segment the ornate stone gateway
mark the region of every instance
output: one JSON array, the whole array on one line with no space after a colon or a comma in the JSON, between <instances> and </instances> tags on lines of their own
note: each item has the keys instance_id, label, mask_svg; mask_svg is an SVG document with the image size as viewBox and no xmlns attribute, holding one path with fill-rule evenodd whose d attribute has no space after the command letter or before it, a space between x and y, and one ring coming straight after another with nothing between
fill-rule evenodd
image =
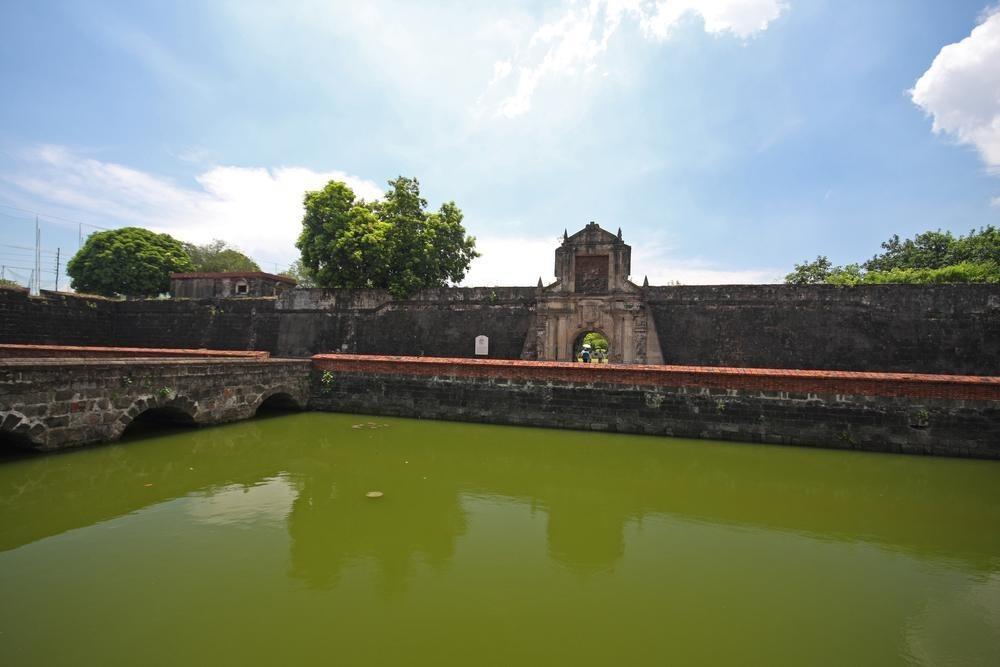
<instances>
[{"instance_id":1,"label":"ornate stone gateway","mask_svg":"<svg viewBox=\"0 0 1000 667\"><path fill-rule=\"evenodd\" d=\"M555 250L555 268L556 282L542 288L537 302L536 323L533 340L526 341L524 356L553 361L572 361L580 351L573 348L582 334L593 331L602 333L609 342L609 358L612 363L664 363L653 321L646 306L642 288L629 281L631 247L622 240L620 229L617 236L592 223L570 237L564 232L563 243Z\"/></svg>"}]
</instances>

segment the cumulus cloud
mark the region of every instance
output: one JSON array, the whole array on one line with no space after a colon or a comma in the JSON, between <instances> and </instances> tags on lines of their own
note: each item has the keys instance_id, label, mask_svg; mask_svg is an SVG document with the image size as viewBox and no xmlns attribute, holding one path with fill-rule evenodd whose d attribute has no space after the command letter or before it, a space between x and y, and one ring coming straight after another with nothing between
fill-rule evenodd
<instances>
[{"instance_id":1,"label":"cumulus cloud","mask_svg":"<svg viewBox=\"0 0 1000 667\"><path fill-rule=\"evenodd\" d=\"M540 277L546 285L554 281L554 252L562 237L512 237L478 236L476 246L481 256L474 260L466 277L462 284L468 286L508 286L515 285L528 286L535 285Z\"/></svg>"},{"instance_id":2,"label":"cumulus cloud","mask_svg":"<svg viewBox=\"0 0 1000 667\"><path fill-rule=\"evenodd\" d=\"M561 235L557 237L530 236L514 237L496 237L486 236L477 238L477 248L483 256L474 261L462 285L485 286L535 285L540 276L546 285L554 281L554 251L561 241ZM678 257L662 243L648 239L635 239L633 243L632 263L633 273L631 280L640 285L645 275L653 286L677 283L688 285L711 284L748 284L780 282L781 271L770 268L758 268L743 270L730 269L703 259Z\"/></svg>"},{"instance_id":3,"label":"cumulus cloud","mask_svg":"<svg viewBox=\"0 0 1000 667\"><path fill-rule=\"evenodd\" d=\"M514 57L496 62L493 76L480 100L481 105L496 102L496 114L510 119L530 111L535 92L545 79L563 75L587 74L597 69L601 56L607 52L610 41L625 20L636 21L644 38L659 41L668 39L675 27L687 16L701 17L705 32L715 35L728 33L742 39L748 38L763 30L780 15L786 5L780 0L658 0L654 2L639 0L590 0L571 3L554 19L538 27Z\"/></svg>"},{"instance_id":4,"label":"cumulus cloud","mask_svg":"<svg viewBox=\"0 0 1000 667\"><path fill-rule=\"evenodd\" d=\"M1000 174L1000 7L985 16L965 39L942 48L927 71L921 76L910 92L912 101L933 118L933 132L953 135L959 143L974 146L990 170Z\"/></svg>"},{"instance_id":5,"label":"cumulus cloud","mask_svg":"<svg viewBox=\"0 0 1000 667\"><path fill-rule=\"evenodd\" d=\"M234 244L270 270L284 267L299 255L293 244L300 231L303 192L321 187L330 180L343 180L360 196L370 200L383 195L376 183L339 171L319 172L300 167L256 168L228 166L214 166L195 177L196 186L187 187L163 177L120 164L94 159L62 146L44 145L22 151L15 171L0 175L0 180L16 186L36 203L72 211L75 217L97 220L103 225L136 225L171 234L185 241L200 243L218 238ZM554 281L554 251L561 241L561 236L490 236L477 237L477 248L482 255L473 262L463 284L468 286L535 285L540 276L546 285ZM780 272L772 269L731 270L703 260L676 257L669 248L656 240L634 240L633 281L640 282L647 273L652 284L721 284L775 282Z\"/></svg>"},{"instance_id":6,"label":"cumulus cloud","mask_svg":"<svg viewBox=\"0 0 1000 667\"><path fill-rule=\"evenodd\" d=\"M100 220L143 226L193 242L204 242L217 238L233 243L260 261L286 263L298 256L294 244L300 230L303 192L321 187L330 180L343 180L360 196L370 200L383 194L375 183L340 171L319 172L299 167L255 168L216 165L195 177L197 187L185 187L165 178L123 165L87 157L61 146L45 145L24 150L15 173L3 175L3 179L44 202L82 213Z\"/></svg>"}]
</instances>

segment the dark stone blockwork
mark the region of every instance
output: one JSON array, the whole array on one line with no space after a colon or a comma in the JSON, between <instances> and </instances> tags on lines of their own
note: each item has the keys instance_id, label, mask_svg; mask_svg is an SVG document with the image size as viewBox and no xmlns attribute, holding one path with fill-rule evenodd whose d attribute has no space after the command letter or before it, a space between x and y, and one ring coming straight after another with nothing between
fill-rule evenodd
<instances>
[{"instance_id":1,"label":"dark stone blockwork","mask_svg":"<svg viewBox=\"0 0 1000 667\"><path fill-rule=\"evenodd\" d=\"M310 409L464 421L767 443L806 445L855 450L1000 459L1000 383L994 378L955 378L955 383L939 383L917 376L845 377L853 374L804 373L797 377L756 377L743 375L738 369L699 379L699 369L667 370L660 379L653 373L630 373L627 366L592 370L582 365L556 364L492 369L444 362L432 371L415 360L365 359L328 355L315 358ZM811 385L819 391L800 391Z\"/></svg>"},{"instance_id":2,"label":"dark stone blockwork","mask_svg":"<svg viewBox=\"0 0 1000 667\"><path fill-rule=\"evenodd\" d=\"M251 417L268 398L277 397L282 404L304 408L308 400L309 361L303 360L236 359L213 358L164 359L5 359L0 365L0 436L13 439L15 445L45 451L97 442L115 441L133 420L147 412L181 423L204 425L235 421Z\"/></svg>"},{"instance_id":3,"label":"dark stone blockwork","mask_svg":"<svg viewBox=\"0 0 1000 667\"><path fill-rule=\"evenodd\" d=\"M536 317L541 288L502 288L454 288L428 291L398 302L380 290L290 290L276 298L116 301L50 293L34 298L19 290L0 289L0 342L268 351L277 356L305 356L326 352L473 357L475 336L490 336L490 358L538 359ZM830 369L1000 375L1000 288L992 285L884 285L843 288L828 286L755 285L650 287L638 292L656 327L663 363L776 368Z\"/></svg>"}]
</instances>

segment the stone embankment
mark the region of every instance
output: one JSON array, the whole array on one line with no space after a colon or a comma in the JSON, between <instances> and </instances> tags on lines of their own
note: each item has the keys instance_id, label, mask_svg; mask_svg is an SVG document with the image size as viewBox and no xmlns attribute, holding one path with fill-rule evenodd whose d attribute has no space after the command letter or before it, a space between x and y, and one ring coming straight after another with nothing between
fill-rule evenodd
<instances>
[{"instance_id":1,"label":"stone embankment","mask_svg":"<svg viewBox=\"0 0 1000 667\"><path fill-rule=\"evenodd\" d=\"M270 359L266 353L118 348L72 348L0 345L0 437L22 447L48 450L117 439L133 420L151 418L194 424L212 424L250 418L264 403L319 410L588 430L996 459L1000 458L1000 377L682 366L646 366L357 355L317 355L310 359Z\"/></svg>"},{"instance_id":2,"label":"stone embankment","mask_svg":"<svg viewBox=\"0 0 1000 667\"><path fill-rule=\"evenodd\" d=\"M671 366L617 366L564 363L339 355L315 355L310 409L507 424L828 447L875 451L1000 459L1000 377Z\"/></svg>"}]
</instances>

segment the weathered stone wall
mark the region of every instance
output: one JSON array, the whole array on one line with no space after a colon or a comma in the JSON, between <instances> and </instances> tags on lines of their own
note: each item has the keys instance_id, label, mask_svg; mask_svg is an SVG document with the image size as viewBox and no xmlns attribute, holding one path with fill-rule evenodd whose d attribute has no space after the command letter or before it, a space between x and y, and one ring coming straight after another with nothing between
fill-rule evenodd
<instances>
[{"instance_id":1,"label":"weathered stone wall","mask_svg":"<svg viewBox=\"0 0 1000 667\"><path fill-rule=\"evenodd\" d=\"M193 300L179 299L131 300L116 303L114 326L108 344L119 346L168 348L203 348L223 350L251 350L276 351L278 327L274 298L237 298Z\"/></svg>"},{"instance_id":2,"label":"weathered stone wall","mask_svg":"<svg viewBox=\"0 0 1000 667\"><path fill-rule=\"evenodd\" d=\"M352 355L318 355L311 361L239 358L131 359L5 359L0 365L0 436L20 446L45 450L116 439L133 419L151 409L166 419L208 424L248 418L269 396L278 395L312 409L714 439L810 445L878 451L1000 458L1000 377L989 377L663 366L618 366L549 362Z\"/></svg>"},{"instance_id":3,"label":"weathered stone wall","mask_svg":"<svg viewBox=\"0 0 1000 667\"><path fill-rule=\"evenodd\" d=\"M311 409L479 422L828 447L876 451L1000 459L1000 378L834 372L637 366L597 366L567 363L501 362L322 355L314 358Z\"/></svg>"},{"instance_id":4,"label":"weathered stone wall","mask_svg":"<svg viewBox=\"0 0 1000 667\"><path fill-rule=\"evenodd\" d=\"M5 360L0 366L0 434L13 439L22 447L47 450L117 439L132 421L147 410L160 410L164 417L196 424L212 424L244 419L253 415L264 400L275 394L286 394L301 406L305 406L308 393L309 362L305 360L233 359L216 358L212 359L46 360Z\"/></svg>"},{"instance_id":5,"label":"weathered stone wall","mask_svg":"<svg viewBox=\"0 0 1000 667\"><path fill-rule=\"evenodd\" d=\"M644 291L658 331L664 363L772 368L830 369L1000 375L1000 287L993 285L874 285L853 287L772 285L650 287Z\"/></svg>"},{"instance_id":6,"label":"weathered stone wall","mask_svg":"<svg viewBox=\"0 0 1000 667\"><path fill-rule=\"evenodd\" d=\"M17 359L32 358L69 358L73 359L92 358L180 358L213 358L217 357L228 358L261 359L269 358L270 354L264 351L233 351L198 349L181 349L137 348L93 346L28 345L16 344L0 344L0 358L13 358Z\"/></svg>"},{"instance_id":7,"label":"weathered stone wall","mask_svg":"<svg viewBox=\"0 0 1000 667\"><path fill-rule=\"evenodd\" d=\"M108 336L113 327L116 302L98 297L80 297L70 294L42 291L40 296L30 296L27 290L0 287L0 342L11 343L82 345L109 344Z\"/></svg>"},{"instance_id":8,"label":"weathered stone wall","mask_svg":"<svg viewBox=\"0 0 1000 667\"><path fill-rule=\"evenodd\" d=\"M395 301L383 290L296 290L288 292L279 299L280 329L276 351L278 355L305 356L321 352L334 351L362 354L415 355L462 357L474 357L474 337L485 334L490 339L489 356L493 358L517 359L521 357L526 339L532 326L537 292L535 288L499 288L454 288L423 291L406 300Z\"/></svg>"},{"instance_id":9,"label":"weathered stone wall","mask_svg":"<svg viewBox=\"0 0 1000 667\"><path fill-rule=\"evenodd\" d=\"M475 336L483 334L490 338L490 358L535 358L537 339L536 314L540 292L535 288L496 288L431 289L400 302L380 290L291 290L276 298L114 301L47 293L40 298L29 297L22 291L0 289L0 343L41 343L268 351L277 356L301 356L334 351L369 354L473 357ZM883 285L848 288L825 286L754 285L653 287L641 290L662 348L663 363L771 368L835 369L1000 375L1000 287L993 285Z\"/></svg>"}]
</instances>

